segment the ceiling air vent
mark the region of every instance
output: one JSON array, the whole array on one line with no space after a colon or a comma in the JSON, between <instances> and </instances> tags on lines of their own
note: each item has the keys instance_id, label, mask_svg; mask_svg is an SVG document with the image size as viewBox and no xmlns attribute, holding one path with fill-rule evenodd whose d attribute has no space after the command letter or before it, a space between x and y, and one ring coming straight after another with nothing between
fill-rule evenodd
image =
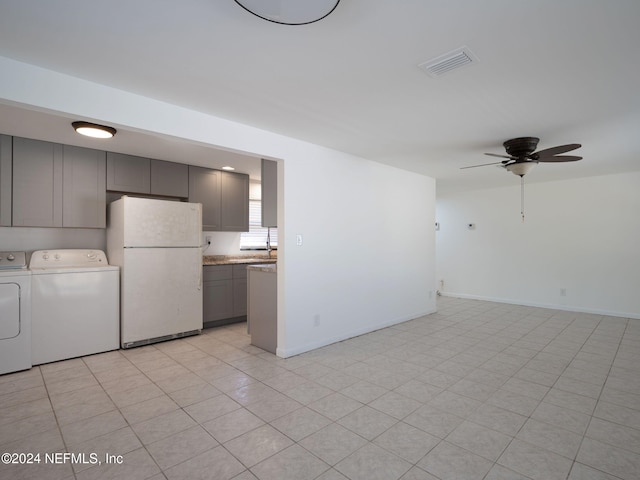
<instances>
[{"instance_id":1,"label":"ceiling air vent","mask_svg":"<svg viewBox=\"0 0 640 480\"><path fill-rule=\"evenodd\" d=\"M427 73L430 77L439 77L453 70L478 62L477 57L470 51L468 47L462 47L453 51L418 65L418 67Z\"/></svg>"}]
</instances>

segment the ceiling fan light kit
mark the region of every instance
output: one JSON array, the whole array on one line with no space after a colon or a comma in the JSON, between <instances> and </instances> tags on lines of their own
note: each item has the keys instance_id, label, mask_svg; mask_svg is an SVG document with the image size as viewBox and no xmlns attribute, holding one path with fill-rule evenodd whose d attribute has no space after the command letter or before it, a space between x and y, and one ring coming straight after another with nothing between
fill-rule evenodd
<instances>
[{"instance_id":1,"label":"ceiling fan light kit","mask_svg":"<svg viewBox=\"0 0 640 480\"><path fill-rule=\"evenodd\" d=\"M505 167L507 170L514 174L522 177L531 171L538 163L537 161L530 161L526 162L516 162L508 164Z\"/></svg>"},{"instance_id":2,"label":"ceiling fan light kit","mask_svg":"<svg viewBox=\"0 0 640 480\"><path fill-rule=\"evenodd\" d=\"M503 142L507 155L490 153L485 153L485 155L507 159L499 162L462 167L462 169L473 168L490 165L500 165L510 172L521 177L521 210L522 220L524 223L524 176L528 173L539 163L550 163L571 162L581 160L583 157L560 155L582 147L580 144L570 144L553 147L538 151L535 151L538 145L540 139L536 137L520 137Z\"/></svg>"}]
</instances>

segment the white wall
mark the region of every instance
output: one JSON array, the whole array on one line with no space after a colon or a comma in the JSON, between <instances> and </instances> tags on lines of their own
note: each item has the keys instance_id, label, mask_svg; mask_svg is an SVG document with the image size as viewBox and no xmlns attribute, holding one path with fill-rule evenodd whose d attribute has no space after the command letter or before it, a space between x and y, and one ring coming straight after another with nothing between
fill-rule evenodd
<instances>
[{"instance_id":1,"label":"white wall","mask_svg":"<svg viewBox=\"0 0 640 480\"><path fill-rule=\"evenodd\" d=\"M239 255L247 253L240 250L240 232L203 232L202 239L203 251L203 255ZM206 237L211 237L211 244L207 246L206 243Z\"/></svg>"},{"instance_id":2,"label":"white wall","mask_svg":"<svg viewBox=\"0 0 640 480\"><path fill-rule=\"evenodd\" d=\"M173 136L278 160L279 197L278 202L279 234L278 269L278 355L288 356L355 335L435 311L435 280L435 242L433 228L435 209L435 185L432 179L254 128L0 57L0 71L4 72L0 86L0 101L62 113L70 117L86 118L117 126ZM296 247L294 236L299 233L304 235L304 246ZM315 328L313 319L318 316L321 324Z\"/></svg>"},{"instance_id":3,"label":"white wall","mask_svg":"<svg viewBox=\"0 0 640 480\"><path fill-rule=\"evenodd\" d=\"M435 311L435 247L433 226L435 185L433 179L316 147L310 148L294 162L285 162L286 268L286 329L279 331L279 345L287 345L278 353L287 356ZM297 233L303 236L302 247L295 244ZM279 247L279 260L283 250Z\"/></svg>"},{"instance_id":4,"label":"white wall","mask_svg":"<svg viewBox=\"0 0 640 480\"><path fill-rule=\"evenodd\" d=\"M0 251L26 251L31 252L37 250L69 248L79 248L105 250L106 244L105 229L44 228L10 227L0 227Z\"/></svg>"},{"instance_id":5,"label":"white wall","mask_svg":"<svg viewBox=\"0 0 640 480\"><path fill-rule=\"evenodd\" d=\"M437 220L442 225L436 235L437 249L437 281L444 280L443 294L629 317L640 318L640 253L640 171L631 173L525 185L525 223L520 222L520 182L515 178L513 187L484 190L437 196ZM467 223L477 223L474 230L467 229ZM561 295L561 289L565 289L566 295Z\"/></svg>"}]
</instances>

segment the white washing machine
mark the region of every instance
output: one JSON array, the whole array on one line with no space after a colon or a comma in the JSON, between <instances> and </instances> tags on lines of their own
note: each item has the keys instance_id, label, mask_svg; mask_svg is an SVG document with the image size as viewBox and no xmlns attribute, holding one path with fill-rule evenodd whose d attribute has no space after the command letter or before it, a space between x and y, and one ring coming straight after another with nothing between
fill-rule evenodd
<instances>
[{"instance_id":1,"label":"white washing machine","mask_svg":"<svg viewBox=\"0 0 640 480\"><path fill-rule=\"evenodd\" d=\"M59 250L37 251L32 254L29 266L32 276L32 364L37 365L102 352L118 349L120 344L119 285L119 267L109 265L103 250L63 249Z\"/></svg>"},{"instance_id":2,"label":"white washing machine","mask_svg":"<svg viewBox=\"0 0 640 480\"><path fill-rule=\"evenodd\" d=\"M26 267L26 257L25 252L0 252L0 374L8 373L31 368L31 274Z\"/></svg>"}]
</instances>

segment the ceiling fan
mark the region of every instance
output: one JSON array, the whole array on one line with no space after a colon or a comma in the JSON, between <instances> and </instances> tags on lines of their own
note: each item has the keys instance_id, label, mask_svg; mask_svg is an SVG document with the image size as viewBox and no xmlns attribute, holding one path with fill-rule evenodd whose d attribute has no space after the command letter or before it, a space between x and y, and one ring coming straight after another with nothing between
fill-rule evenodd
<instances>
[{"instance_id":1,"label":"ceiling fan","mask_svg":"<svg viewBox=\"0 0 640 480\"><path fill-rule=\"evenodd\" d=\"M539 140L537 137L521 137L505 141L503 144L508 155L487 153L485 155L507 159L499 162L462 167L461 169L473 168L491 165L499 165L512 173L521 177L521 208L522 220L524 221L524 177L533 167L539 163L552 163L577 161L583 158L579 156L560 155L580 148L581 144L570 144L558 146L536 151Z\"/></svg>"},{"instance_id":2,"label":"ceiling fan","mask_svg":"<svg viewBox=\"0 0 640 480\"><path fill-rule=\"evenodd\" d=\"M463 167L460 169L474 168L484 166L500 164L509 171L521 177L528 173L532 168L540 162L547 163L568 162L581 160L583 157L575 156L559 155L572 151L581 147L581 144L570 144L553 147L535 152L540 138L532 137L521 137L505 141L503 144L508 155L488 153L484 155L508 159L498 162Z\"/></svg>"}]
</instances>

